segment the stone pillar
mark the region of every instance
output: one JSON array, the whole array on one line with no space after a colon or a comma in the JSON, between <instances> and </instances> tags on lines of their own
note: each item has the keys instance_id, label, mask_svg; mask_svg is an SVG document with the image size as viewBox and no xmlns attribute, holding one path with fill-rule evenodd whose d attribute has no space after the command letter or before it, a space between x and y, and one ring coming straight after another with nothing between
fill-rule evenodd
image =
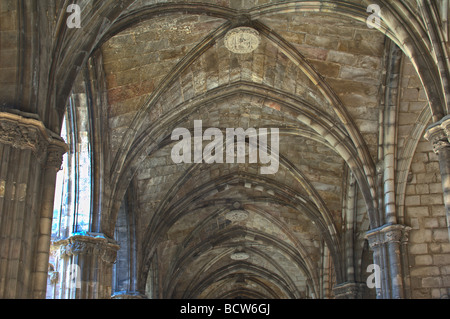
<instances>
[{"instance_id":1,"label":"stone pillar","mask_svg":"<svg viewBox=\"0 0 450 319\"><path fill-rule=\"evenodd\" d=\"M49 258L51 242L51 238L53 214L55 191L55 184L57 173L60 169L62 164L62 159L64 152L61 147L50 145L48 151L48 155L46 164L43 171L43 177L44 185L42 191L39 227L39 234L37 240L37 252L33 286L34 288L34 299L45 299L46 295L48 271Z\"/></svg>"},{"instance_id":2,"label":"stone pillar","mask_svg":"<svg viewBox=\"0 0 450 319\"><path fill-rule=\"evenodd\" d=\"M53 198L57 171L61 166L62 156L67 150L67 146L61 138L45 128L37 116L12 110L8 112L0 112L0 265L0 298L15 299L28 299L45 297L47 271L50 246L49 241L51 234L51 220L53 212Z\"/></svg>"},{"instance_id":3,"label":"stone pillar","mask_svg":"<svg viewBox=\"0 0 450 319\"><path fill-rule=\"evenodd\" d=\"M450 237L450 144L449 140L450 134L450 116L446 116L441 121L430 126L426 131L425 138L432 143L434 152L438 155L440 169L440 173L443 187L443 196L446 212L448 232Z\"/></svg>"},{"instance_id":4,"label":"stone pillar","mask_svg":"<svg viewBox=\"0 0 450 319\"><path fill-rule=\"evenodd\" d=\"M75 235L71 237L54 243L54 247L59 247L59 255L60 269L59 273L61 285L59 299L111 299L112 293L112 268L116 258L119 247L113 239L108 238L102 234L94 233L85 233Z\"/></svg>"},{"instance_id":5,"label":"stone pillar","mask_svg":"<svg viewBox=\"0 0 450 319\"><path fill-rule=\"evenodd\" d=\"M411 228L403 225L393 224L391 225L386 225L370 231L366 235L370 247L374 253L374 261L377 271L379 270L380 286L376 287L378 299L403 299L406 297L405 286L405 276L404 269L406 269L404 256L407 252L406 244L408 241L408 236Z\"/></svg>"}]
</instances>

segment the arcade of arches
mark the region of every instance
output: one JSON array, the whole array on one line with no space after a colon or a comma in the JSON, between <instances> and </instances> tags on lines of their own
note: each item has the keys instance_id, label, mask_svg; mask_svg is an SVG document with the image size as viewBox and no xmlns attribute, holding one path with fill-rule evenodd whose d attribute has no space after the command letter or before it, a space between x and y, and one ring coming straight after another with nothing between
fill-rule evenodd
<instances>
[{"instance_id":1,"label":"arcade of arches","mask_svg":"<svg viewBox=\"0 0 450 319\"><path fill-rule=\"evenodd\" d=\"M450 90L448 0L318 0L314 1L242 0L100 0L0 0L0 299L120 299L143 298L155 299L238 298L277 299L450 298ZM202 121L203 129L215 128L224 132L229 128L279 129L279 143L269 148L279 154L276 173L261 174L262 162L214 162L175 163L172 154L177 142L170 137L177 127L195 132L194 122ZM367 24L369 5L379 5L379 25ZM192 135L194 144L205 147L209 143ZM78 16L67 9L72 3L79 6ZM79 28L65 22L80 17Z\"/></svg>"}]
</instances>

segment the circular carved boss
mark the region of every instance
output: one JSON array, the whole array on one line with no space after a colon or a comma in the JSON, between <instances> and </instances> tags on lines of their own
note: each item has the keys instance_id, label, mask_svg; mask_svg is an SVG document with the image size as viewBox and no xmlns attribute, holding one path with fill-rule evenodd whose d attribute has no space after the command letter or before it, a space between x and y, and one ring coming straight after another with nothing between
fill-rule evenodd
<instances>
[{"instance_id":1,"label":"circular carved boss","mask_svg":"<svg viewBox=\"0 0 450 319\"><path fill-rule=\"evenodd\" d=\"M252 28L246 27L239 27L229 31L225 37L225 45L231 52L239 54L243 54L250 53L257 49L260 43L261 39L258 31Z\"/></svg>"}]
</instances>

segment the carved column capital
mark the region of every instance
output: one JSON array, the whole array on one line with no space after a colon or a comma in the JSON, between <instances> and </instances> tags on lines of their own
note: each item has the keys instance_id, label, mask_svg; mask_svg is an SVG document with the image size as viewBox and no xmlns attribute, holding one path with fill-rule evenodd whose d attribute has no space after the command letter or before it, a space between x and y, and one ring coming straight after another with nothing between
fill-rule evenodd
<instances>
[{"instance_id":1,"label":"carved column capital","mask_svg":"<svg viewBox=\"0 0 450 319\"><path fill-rule=\"evenodd\" d=\"M450 147L449 136L450 138L450 116L446 116L440 121L428 127L426 132L424 138L431 142L435 153L438 154L443 148Z\"/></svg>"},{"instance_id":2,"label":"carved column capital","mask_svg":"<svg viewBox=\"0 0 450 319\"><path fill-rule=\"evenodd\" d=\"M40 163L48 167L48 165L55 166L59 171L61 164L54 160L60 157L62 162L62 155L68 151L66 143L56 134L45 128L45 126L34 114L27 114L16 111L15 113L5 112L0 112L0 143L22 150L29 149L33 152ZM54 157L57 149L58 156Z\"/></svg>"},{"instance_id":3,"label":"carved column capital","mask_svg":"<svg viewBox=\"0 0 450 319\"><path fill-rule=\"evenodd\" d=\"M89 255L99 257L105 262L111 264L115 262L117 255L117 251L121 248L114 240L107 238L102 234L92 233L83 233L81 234L77 234L71 237L56 242L53 244L59 248L59 253L60 257L78 255Z\"/></svg>"},{"instance_id":4,"label":"carved column capital","mask_svg":"<svg viewBox=\"0 0 450 319\"><path fill-rule=\"evenodd\" d=\"M65 146L58 142L48 146L47 150L47 154L46 167L55 169L57 171L61 170L62 165L63 161L63 157L67 150Z\"/></svg>"},{"instance_id":5,"label":"carved column capital","mask_svg":"<svg viewBox=\"0 0 450 319\"><path fill-rule=\"evenodd\" d=\"M375 249L383 245L392 243L403 244L407 243L409 239L409 232L412 228L404 225L394 224L391 225L385 225L379 228L370 231L366 233L366 238L369 242L370 249Z\"/></svg>"}]
</instances>

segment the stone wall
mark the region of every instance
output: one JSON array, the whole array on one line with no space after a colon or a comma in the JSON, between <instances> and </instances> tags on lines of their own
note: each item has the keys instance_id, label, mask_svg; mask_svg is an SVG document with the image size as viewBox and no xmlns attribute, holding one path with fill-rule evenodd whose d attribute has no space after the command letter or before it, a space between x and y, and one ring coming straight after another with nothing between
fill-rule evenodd
<instances>
[{"instance_id":1,"label":"stone wall","mask_svg":"<svg viewBox=\"0 0 450 319\"><path fill-rule=\"evenodd\" d=\"M414 176L406 189L406 207L405 222L412 227L410 235L409 252L412 298L443 298L449 295L450 279L450 246L445 211L443 203L443 194L437 156L433 151L428 141L421 140L418 146L417 151L413 159L411 172Z\"/></svg>"}]
</instances>

